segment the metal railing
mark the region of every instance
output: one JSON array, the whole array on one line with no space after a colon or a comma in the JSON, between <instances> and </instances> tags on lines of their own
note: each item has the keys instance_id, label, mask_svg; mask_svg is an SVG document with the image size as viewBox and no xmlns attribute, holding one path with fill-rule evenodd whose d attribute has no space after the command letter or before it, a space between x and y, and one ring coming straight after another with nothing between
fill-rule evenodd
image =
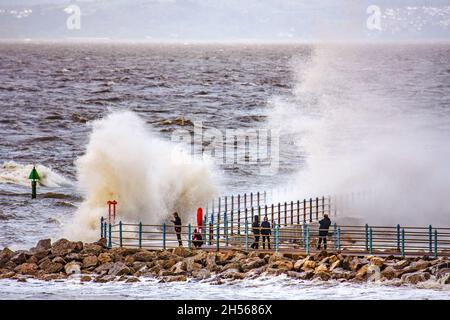
<instances>
[{"instance_id":1,"label":"metal railing","mask_svg":"<svg viewBox=\"0 0 450 320\"><path fill-rule=\"evenodd\" d=\"M195 229L202 235L202 249L213 250L220 250L235 249L247 252L252 251L299 252L309 254L316 251L319 238L325 241L320 249L326 245L327 251L339 252L354 255L390 255L413 256L430 255L436 257L450 255L450 228L417 227L403 226L351 226L334 224L328 229L319 230L319 228L307 223L295 224L285 226L275 223L270 229L271 235L255 235L251 223L247 221L240 226L241 232L227 224L211 224L201 227L194 225L183 225L180 232L176 232L174 224L155 225L139 223L137 224L120 222L116 224L111 224L101 217L101 236L107 240L108 247L136 247L155 250L174 248L180 246L178 234L183 246L193 250L196 244L193 239ZM271 248L262 246L263 236L266 244L268 239ZM257 236L259 246L254 245ZM259 231L269 230L264 228L258 228Z\"/></svg>"}]
</instances>

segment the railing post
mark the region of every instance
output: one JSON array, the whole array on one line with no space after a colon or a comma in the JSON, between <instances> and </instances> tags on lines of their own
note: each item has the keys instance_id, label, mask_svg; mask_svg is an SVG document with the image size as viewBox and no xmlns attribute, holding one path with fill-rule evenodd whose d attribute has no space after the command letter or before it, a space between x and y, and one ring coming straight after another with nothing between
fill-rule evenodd
<instances>
[{"instance_id":1,"label":"railing post","mask_svg":"<svg viewBox=\"0 0 450 320\"><path fill-rule=\"evenodd\" d=\"M219 223L217 223L216 230L216 251L219 251L220 234L220 228Z\"/></svg>"},{"instance_id":2,"label":"railing post","mask_svg":"<svg viewBox=\"0 0 450 320\"><path fill-rule=\"evenodd\" d=\"M232 208L231 213L231 228L230 232L231 230L231 234L233 237L234 232L233 234L234 229L233 231L234 223L234 211Z\"/></svg>"},{"instance_id":3,"label":"railing post","mask_svg":"<svg viewBox=\"0 0 450 320\"><path fill-rule=\"evenodd\" d=\"M260 193L258 190L257 195L257 204L259 208L260 205Z\"/></svg>"},{"instance_id":4,"label":"railing post","mask_svg":"<svg viewBox=\"0 0 450 320\"><path fill-rule=\"evenodd\" d=\"M340 237L341 239L340 234L341 234L340 229L340 225L338 228L338 252L340 252Z\"/></svg>"},{"instance_id":5,"label":"railing post","mask_svg":"<svg viewBox=\"0 0 450 320\"><path fill-rule=\"evenodd\" d=\"M320 198L316 197L316 219L318 222L319 218L319 199Z\"/></svg>"},{"instance_id":6,"label":"railing post","mask_svg":"<svg viewBox=\"0 0 450 320\"><path fill-rule=\"evenodd\" d=\"M295 224L294 223L294 203L295 202L291 201L291 220L290 218L291 222L291 225Z\"/></svg>"},{"instance_id":7,"label":"railing post","mask_svg":"<svg viewBox=\"0 0 450 320\"><path fill-rule=\"evenodd\" d=\"M275 242L276 242L275 244L275 249L277 254L279 250L279 225L277 225L275 231L275 235L276 237Z\"/></svg>"},{"instance_id":8,"label":"railing post","mask_svg":"<svg viewBox=\"0 0 450 320\"><path fill-rule=\"evenodd\" d=\"M101 235L100 233L101 237L99 238L102 238L104 233L103 229L104 219L102 216L100 220L101 222Z\"/></svg>"},{"instance_id":9,"label":"railing post","mask_svg":"<svg viewBox=\"0 0 450 320\"><path fill-rule=\"evenodd\" d=\"M202 233L203 243L205 244L207 243L206 239L206 235L207 221L207 213L204 217L204 218L202 226Z\"/></svg>"},{"instance_id":10,"label":"railing post","mask_svg":"<svg viewBox=\"0 0 450 320\"><path fill-rule=\"evenodd\" d=\"M300 222L300 202L301 201L297 200L297 223L299 226Z\"/></svg>"},{"instance_id":11,"label":"railing post","mask_svg":"<svg viewBox=\"0 0 450 320\"><path fill-rule=\"evenodd\" d=\"M401 238L400 233L400 226L401 225L397 224L397 250L400 251L400 236Z\"/></svg>"},{"instance_id":12,"label":"railing post","mask_svg":"<svg viewBox=\"0 0 450 320\"><path fill-rule=\"evenodd\" d=\"M237 223L238 233L239 237L241 233L240 234L241 229L240 224L241 226L240 222L241 218L241 212L239 206L238 208L238 214Z\"/></svg>"},{"instance_id":13,"label":"railing post","mask_svg":"<svg viewBox=\"0 0 450 320\"><path fill-rule=\"evenodd\" d=\"M140 222L139 225L139 248L142 248L142 222Z\"/></svg>"},{"instance_id":14,"label":"railing post","mask_svg":"<svg viewBox=\"0 0 450 320\"><path fill-rule=\"evenodd\" d=\"M119 221L119 235L120 247L122 247L122 223L123 222Z\"/></svg>"},{"instance_id":15,"label":"railing post","mask_svg":"<svg viewBox=\"0 0 450 320\"><path fill-rule=\"evenodd\" d=\"M191 224L188 224L188 250L191 250Z\"/></svg>"},{"instance_id":16,"label":"railing post","mask_svg":"<svg viewBox=\"0 0 450 320\"><path fill-rule=\"evenodd\" d=\"M224 220L224 230L226 242L226 246L228 246L229 242L228 231L228 221L227 216L225 213Z\"/></svg>"},{"instance_id":17,"label":"railing post","mask_svg":"<svg viewBox=\"0 0 450 320\"><path fill-rule=\"evenodd\" d=\"M245 224L245 252L248 253L248 239L249 241L248 237L249 239L248 230L248 222L246 219Z\"/></svg>"},{"instance_id":18,"label":"railing post","mask_svg":"<svg viewBox=\"0 0 450 320\"><path fill-rule=\"evenodd\" d=\"M438 255L438 245L437 240L438 242L437 237L437 229L435 229L434 232L434 252L435 250L434 255L435 259L437 259Z\"/></svg>"},{"instance_id":19,"label":"railing post","mask_svg":"<svg viewBox=\"0 0 450 320\"><path fill-rule=\"evenodd\" d=\"M365 226L365 250L368 251L368 231L369 227L367 223Z\"/></svg>"},{"instance_id":20,"label":"railing post","mask_svg":"<svg viewBox=\"0 0 450 320\"><path fill-rule=\"evenodd\" d=\"M429 251L431 254L433 250L432 245L432 225L429 225Z\"/></svg>"},{"instance_id":21,"label":"railing post","mask_svg":"<svg viewBox=\"0 0 450 320\"><path fill-rule=\"evenodd\" d=\"M282 224L281 223L281 205L282 204L278 203L278 225Z\"/></svg>"},{"instance_id":22,"label":"railing post","mask_svg":"<svg viewBox=\"0 0 450 320\"><path fill-rule=\"evenodd\" d=\"M112 248L112 227L111 223L109 223L108 230L109 238L108 247L111 248Z\"/></svg>"},{"instance_id":23,"label":"railing post","mask_svg":"<svg viewBox=\"0 0 450 320\"><path fill-rule=\"evenodd\" d=\"M338 224L334 223L333 230L333 246L335 252L337 248L337 225Z\"/></svg>"},{"instance_id":24,"label":"railing post","mask_svg":"<svg viewBox=\"0 0 450 320\"><path fill-rule=\"evenodd\" d=\"M402 245L401 252L403 258L405 255L405 235L404 228L402 228L402 232L401 236L402 240L402 244L401 247Z\"/></svg>"},{"instance_id":25,"label":"railing post","mask_svg":"<svg viewBox=\"0 0 450 320\"><path fill-rule=\"evenodd\" d=\"M306 199L304 199L303 202L303 223L306 224Z\"/></svg>"},{"instance_id":26,"label":"railing post","mask_svg":"<svg viewBox=\"0 0 450 320\"><path fill-rule=\"evenodd\" d=\"M306 254L309 255L310 251L310 238L309 229L309 225L306 225Z\"/></svg>"},{"instance_id":27,"label":"railing post","mask_svg":"<svg viewBox=\"0 0 450 320\"><path fill-rule=\"evenodd\" d=\"M310 212L310 222L312 222L313 206L313 202L312 198L310 198L310 202L309 204L310 208L309 206Z\"/></svg>"},{"instance_id":28,"label":"railing post","mask_svg":"<svg viewBox=\"0 0 450 320\"><path fill-rule=\"evenodd\" d=\"M325 198L326 197L322 196L322 218L324 216L325 212Z\"/></svg>"},{"instance_id":29,"label":"railing post","mask_svg":"<svg viewBox=\"0 0 450 320\"><path fill-rule=\"evenodd\" d=\"M371 256L373 252L372 232L372 228L371 226L369 230L369 234L370 248L369 246L370 250L369 252Z\"/></svg>"},{"instance_id":30,"label":"railing post","mask_svg":"<svg viewBox=\"0 0 450 320\"><path fill-rule=\"evenodd\" d=\"M165 251L166 247L166 225L167 224L163 223L163 248Z\"/></svg>"},{"instance_id":31,"label":"railing post","mask_svg":"<svg viewBox=\"0 0 450 320\"><path fill-rule=\"evenodd\" d=\"M104 227L104 238L107 239L107 228L108 230L107 226L108 224L105 218Z\"/></svg>"},{"instance_id":32,"label":"railing post","mask_svg":"<svg viewBox=\"0 0 450 320\"><path fill-rule=\"evenodd\" d=\"M271 209L271 223L273 227L275 224L274 216L275 212L274 209L274 205L272 202Z\"/></svg>"}]
</instances>

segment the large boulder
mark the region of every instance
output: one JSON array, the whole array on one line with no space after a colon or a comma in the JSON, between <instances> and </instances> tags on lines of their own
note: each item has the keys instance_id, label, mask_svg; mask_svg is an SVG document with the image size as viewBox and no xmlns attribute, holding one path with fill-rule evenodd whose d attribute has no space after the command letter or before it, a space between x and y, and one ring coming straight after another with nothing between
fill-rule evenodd
<instances>
[{"instance_id":1,"label":"large boulder","mask_svg":"<svg viewBox=\"0 0 450 320\"><path fill-rule=\"evenodd\" d=\"M398 269L403 269L409 265L411 263L408 260L404 259L399 261L393 265L394 269L400 270Z\"/></svg>"},{"instance_id":2,"label":"large boulder","mask_svg":"<svg viewBox=\"0 0 450 320\"><path fill-rule=\"evenodd\" d=\"M66 239L60 239L54 243L51 247L51 251L52 255L57 256L64 256L72 252L80 252L83 248L83 243L81 242L72 242Z\"/></svg>"},{"instance_id":3,"label":"large boulder","mask_svg":"<svg viewBox=\"0 0 450 320\"><path fill-rule=\"evenodd\" d=\"M110 262L103 264L99 266L94 270L95 272L96 273L101 275L104 274L108 273L110 269L112 269L114 267L114 263Z\"/></svg>"},{"instance_id":4,"label":"large boulder","mask_svg":"<svg viewBox=\"0 0 450 320\"><path fill-rule=\"evenodd\" d=\"M52 245L51 244L51 239L41 239L43 240L39 240L36 246L29 251L32 251L34 253L44 251L51 249Z\"/></svg>"},{"instance_id":5,"label":"large boulder","mask_svg":"<svg viewBox=\"0 0 450 320\"><path fill-rule=\"evenodd\" d=\"M308 257L301 259L297 260L294 264L294 268L297 272L298 271L301 269L305 262L309 260L309 258Z\"/></svg>"},{"instance_id":6,"label":"large boulder","mask_svg":"<svg viewBox=\"0 0 450 320\"><path fill-rule=\"evenodd\" d=\"M257 258L252 258L248 261L242 264L242 269L245 271L258 268L264 266L266 263L265 259Z\"/></svg>"},{"instance_id":7,"label":"large boulder","mask_svg":"<svg viewBox=\"0 0 450 320\"><path fill-rule=\"evenodd\" d=\"M81 251L80 253L84 255L89 255L96 256L100 255L103 251L103 247L97 244L93 243L89 244L84 245L84 247Z\"/></svg>"},{"instance_id":8,"label":"large boulder","mask_svg":"<svg viewBox=\"0 0 450 320\"><path fill-rule=\"evenodd\" d=\"M342 266L342 260L335 260L330 266L329 271L333 271L336 268L338 268Z\"/></svg>"},{"instance_id":9,"label":"large boulder","mask_svg":"<svg viewBox=\"0 0 450 320\"><path fill-rule=\"evenodd\" d=\"M20 253L16 253L13 257L11 257L10 261L17 265L18 265L22 264L26 262L28 257L26 256L25 252L18 252Z\"/></svg>"},{"instance_id":10,"label":"large boulder","mask_svg":"<svg viewBox=\"0 0 450 320\"><path fill-rule=\"evenodd\" d=\"M141 250L133 255L134 260L136 261L145 262L149 262L155 259L156 258L156 254L152 252L145 250Z\"/></svg>"},{"instance_id":11,"label":"large boulder","mask_svg":"<svg viewBox=\"0 0 450 320\"><path fill-rule=\"evenodd\" d=\"M387 266L382 272L381 270L381 276L389 280L393 279L397 277L397 272L395 268L391 266Z\"/></svg>"},{"instance_id":12,"label":"large boulder","mask_svg":"<svg viewBox=\"0 0 450 320\"><path fill-rule=\"evenodd\" d=\"M131 274L131 270L125 263L121 262L116 262L108 272L108 275L119 276L123 275L127 275Z\"/></svg>"},{"instance_id":13,"label":"large boulder","mask_svg":"<svg viewBox=\"0 0 450 320\"><path fill-rule=\"evenodd\" d=\"M38 266L34 263L24 263L22 264L21 264L14 269L15 272L20 274L33 275L37 274Z\"/></svg>"},{"instance_id":14,"label":"large boulder","mask_svg":"<svg viewBox=\"0 0 450 320\"><path fill-rule=\"evenodd\" d=\"M0 268L2 268L14 255L14 251L13 251L8 248L4 248L0 253Z\"/></svg>"},{"instance_id":15,"label":"large boulder","mask_svg":"<svg viewBox=\"0 0 450 320\"><path fill-rule=\"evenodd\" d=\"M316 262L311 260L307 260L309 261L305 261L302 266L301 269L302 270L306 272L309 271L314 271L316 267Z\"/></svg>"},{"instance_id":16,"label":"large boulder","mask_svg":"<svg viewBox=\"0 0 450 320\"><path fill-rule=\"evenodd\" d=\"M170 270L173 274L182 274L186 272L187 270L187 263L184 261L179 261L175 265L174 264Z\"/></svg>"},{"instance_id":17,"label":"large boulder","mask_svg":"<svg viewBox=\"0 0 450 320\"><path fill-rule=\"evenodd\" d=\"M65 272L67 275L80 274L81 272L80 264L74 261L67 263L64 268Z\"/></svg>"},{"instance_id":18,"label":"large boulder","mask_svg":"<svg viewBox=\"0 0 450 320\"><path fill-rule=\"evenodd\" d=\"M321 264L315 268L314 272L317 274L318 273L324 272L328 272L328 268L327 268L326 264L322 263L324 264Z\"/></svg>"},{"instance_id":19,"label":"large boulder","mask_svg":"<svg viewBox=\"0 0 450 320\"><path fill-rule=\"evenodd\" d=\"M331 272L331 277L334 279L343 279L348 280L352 279L355 275L355 273L351 271L347 270L345 270L342 268L334 268Z\"/></svg>"},{"instance_id":20,"label":"large boulder","mask_svg":"<svg viewBox=\"0 0 450 320\"><path fill-rule=\"evenodd\" d=\"M112 257L110 253L104 252L105 253L101 253L98 257L98 261L100 264L104 264L110 262L114 261L113 260Z\"/></svg>"},{"instance_id":21,"label":"large boulder","mask_svg":"<svg viewBox=\"0 0 450 320\"><path fill-rule=\"evenodd\" d=\"M45 259L39 264L39 268L48 274L51 273L56 273L62 270L63 269L63 265L60 263L56 263L52 261L49 259Z\"/></svg>"},{"instance_id":22,"label":"large boulder","mask_svg":"<svg viewBox=\"0 0 450 320\"><path fill-rule=\"evenodd\" d=\"M189 250L183 247L177 247L172 250L172 254L179 255L177 256L184 257L188 257L190 254Z\"/></svg>"},{"instance_id":23,"label":"large boulder","mask_svg":"<svg viewBox=\"0 0 450 320\"><path fill-rule=\"evenodd\" d=\"M356 276L356 278L361 280L366 278L368 267L369 269L369 265L367 264L363 265L357 272L355 278Z\"/></svg>"},{"instance_id":24,"label":"large boulder","mask_svg":"<svg viewBox=\"0 0 450 320\"><path fill-rule=\"evenodd\" d=\"M292 262L285 260L278 260L269 264L269 268L288 271L292 270L294 268L294 264Z\"/></svg>"},{"instance_id":25,"label":"large boulder","mask_svg":"<svg viewBox=\"0 0 450 320\"><path fill-rule=\"evenodd\" d=\"M422 272L421 271L417 272L404 274L401 278L402 281L407 283L414 284L425 281L430 279L431 275L427 272Z\"/></svg>"},{"instance_id":26,"label":"large boulder","mask_svg":"<svg viewBox=\"0 0 450 320\"><path fill-rule=\"evenodd\" d=\"M370 264L376 266L378 266L379 268L383 268L382 267L384 263L384 259L379 257L372 257L370 260Z\"/></svg>"},{"instance_id":27,"label":"large boulder","mask_svg":"<svg viewBox=\"0 0 450 320\"><path fill-rule=\"evenodd\" d=\"M96 267L98 263L98 259L97 256L93 255L89 255L83 259L83 268L86 269L90 268L91 267Z\"/></svg>"},{"instance_id":28,"label":"large boulder","mask_svg":"<svg viewBox=\"0 0 450 320\"><path fill-rule=\"evenodd\" d=\"M159 281L161 282L186 282L187 280L187 279L186 275L177 275L173 276L169 276L165 277L164 278Z\"/></svg>"}]
</instances>

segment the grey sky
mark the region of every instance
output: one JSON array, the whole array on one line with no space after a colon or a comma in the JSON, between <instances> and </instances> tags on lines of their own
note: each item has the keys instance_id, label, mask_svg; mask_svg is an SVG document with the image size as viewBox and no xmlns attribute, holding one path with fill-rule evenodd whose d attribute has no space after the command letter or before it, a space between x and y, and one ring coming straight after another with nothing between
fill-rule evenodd
<instances>
[{"instance_id":1,"label":"grey sky","mask_svg":"<svg viewBox=\"0 0 450 320\"><path fill-rule=\"evenodd\" d=\"M291 0L82 0L0 0L0 39L20 39L29 38L49 39L82 38L90 37L116 39L189 41L189 40L212 41L243 41L247 40L264 41L302 41L337 39L362 39L397 40L450 39L450 2L441 0L428 1L422 0L400 1L335 0L313 1ZM75 4L81 9L80 28L69 30L66 22L70 15L63 10L71 4ZM369 29L366 22L370 15L366 11L369 5L377 5L381 12L379 29Z\"/></svg>"}]
</instances>

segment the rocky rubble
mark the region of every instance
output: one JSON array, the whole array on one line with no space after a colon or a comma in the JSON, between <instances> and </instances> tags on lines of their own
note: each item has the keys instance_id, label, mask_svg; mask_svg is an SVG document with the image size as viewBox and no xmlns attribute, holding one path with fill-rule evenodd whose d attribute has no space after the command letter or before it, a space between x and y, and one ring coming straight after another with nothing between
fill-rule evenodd
<instances>
[{"instance_id":1,"label":"rocky rubble","mask_svg":"<svg viewBox=\"0 0 450 320\"><path fill-rule=\"evenodd\" d=\"M143 277L156 278L163 282L186 281L191 278L202 280L209 279L212 283L219 284L227 280L250 279L265 275L279 275L284 274L291 278L303 280L318 279L324 281L330 280L360 282L365 281L398 281L395 283L417 284L431 279L441 284L450 284L450 263L448 258L433 259L427 256L414 258L386 257L369 256L361 257L346 256L339 254L322 252L307 256L293 253L278 253L270 254L259 252L244 253L240 251L212 252L201 250L189 250L181 247L170 250L151 251L133 248L106 248L104 238L95 243L73 242L65 239L61 239L52 244L49 239L39 241L35 247L28 250L13 251L7 248L0 251L0 279L13 279L24 282L28 277L48 281L66 279L70 277L78 276L81 282L97 282L122 281L126 283L140 282Z\"/></svg>"}]
</instances>

